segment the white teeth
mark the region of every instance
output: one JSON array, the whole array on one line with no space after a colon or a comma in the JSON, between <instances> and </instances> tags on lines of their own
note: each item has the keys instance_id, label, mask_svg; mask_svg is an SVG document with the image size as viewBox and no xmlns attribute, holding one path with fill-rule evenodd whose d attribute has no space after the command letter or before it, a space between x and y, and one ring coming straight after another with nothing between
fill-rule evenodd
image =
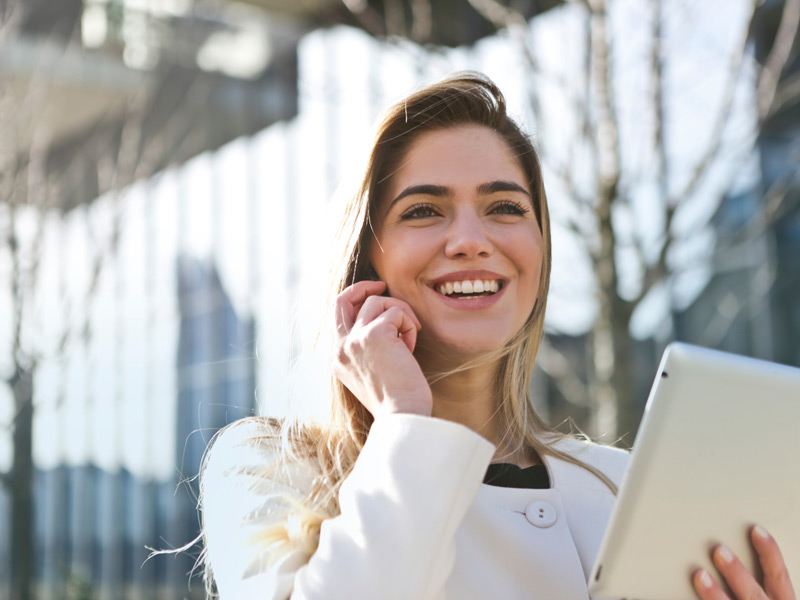
<instances>
[{"instance_id":1,"label":"white teeth","mask_svg":"<svg viewBox=\"0 0 800 600\"><path fill-rule=\"evenodd\" d=\"M499 291L500 285L498 280L463 280L443 283L436 286L437 291L443 295L462 294L468 294L495 293Z\"/></svg>"}]
</instances>

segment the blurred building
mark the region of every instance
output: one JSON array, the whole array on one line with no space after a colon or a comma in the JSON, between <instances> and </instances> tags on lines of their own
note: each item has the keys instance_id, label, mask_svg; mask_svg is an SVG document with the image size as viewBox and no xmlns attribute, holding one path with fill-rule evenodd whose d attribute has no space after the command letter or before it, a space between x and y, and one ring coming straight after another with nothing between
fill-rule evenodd
<instances>
[{"instance_id":1,"label":"blurred building","mask_svg":"<svg viewBox=\"0 0 800 600\"><path fill-rule=\"evenodd\" d=\"M305 30L304 22L229 2L211 3L188 1L141 2L134 0L35 0L11 0L3 4L5 38L0 63L6 101L16 119L14 134L22 161L46 138L48 175L60 183L56 204L65 210L100 196L114 185L125 185L196 155L297 114L296 45ZM98 174L98 162L115 156L116 179Z\"/></svg>"},{"instance_id":2,"label":"blurred building","mask_svg":"<svg viewBox=\"0 0 800 600\"><path fill-rule=\"evenodd\" d=\"M195 259L179 257L178 272L178 294L181 318L177 356L178 390L176 426L175 465L179 466L180 483L172 507L172 517L166 525L170 540L194 540L200 534L199 519L196 510L199 491L197 477L208 441L219 429L241 418L255 414L256 367L255 345L256 333L254 319L237 315L222 285L215 266ZM193 566L199 550L199 546L191 552L177 556L168 564L174 589L180 588Z\"/></svg>"},{"instance_id":3,"label":"blurred building","mask_svg":"<svg viewBox=\"0 0 800 600\"><path fill-rule=\"evenodd\" d=\"M104 248L93 233L107 235L109 220L90 232L93 217L109 218L117 191L297 114L297 43L308 27L302 19L226 2L95 0L14 0L0 4L0 100L4 109L0 127L5 173L35 173L47 182L46 190L29 188L22 200L43 211L63 214L59 223L47 218L39 298L53 306L44 312L46 322L66 332L67 347L60 360L43 353L34 384L35 419L33 488L34 576L42 598L172 598L189 596L188 577L198 550L145 562L150 550L180 547L198 536L196 476L206 441L224 424L253 412L255 382L253 317L237 315L212 264L154 250L162 239L154 211L140 205L138 225L152 237L136 239L130 214L120 218L119 248ZM0 596L6 597L12 555L21 551L7 533L12 512L8 493L0 489ZM72 294L91 268L83 252L93 246L106 271L91 297ZM82 326L64 311L70 302L92 311ZM162 405L161 427L150 426L149 408ZM138 452L142 460L130 459L133 438L140 438ZM192 595L203 597L202 584L193 584ZM167 238L178 239L176 226Z\"/></svg>"},{"instance_id":4,"label":"blurred building","mask_svg":"<svg viewBox=\"0 0 800 600\"><path fill-rule=\"evenodd\" d=\"M213 267L190 259L180 259L177 269L180 329L176 368L179 375L174 463L178 468L173 478L158 480L131 473L126 467L111 471L90 464L37 470L35 484L36 576L45 597L62 598L66 586L79 598L82 590L94 590L101 597L118 597L124 588L137 598L171 597L188 594L188 574L193 568L200 546L172 556L148 559L150 548L164 550L189 542L200 534L196 509L197 487L196 477L207 441L221 427L254 412L255 369L253 320L238 318ZM194 585L195 596L202 597L203 585L198 578Z\"/></svg>"}]
</instances>

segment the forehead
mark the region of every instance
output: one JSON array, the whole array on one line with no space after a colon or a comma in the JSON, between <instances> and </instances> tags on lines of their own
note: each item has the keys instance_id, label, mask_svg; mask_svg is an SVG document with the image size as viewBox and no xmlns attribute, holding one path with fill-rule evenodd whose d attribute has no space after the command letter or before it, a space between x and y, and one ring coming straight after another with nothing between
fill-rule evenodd
<instances>
[{"instance_id":1,"label":"forehead","mask_svg":"<svg viewBox=\"0 0 800 600\"><path fill-rule=\"evenodd\" d=\"M429 184L446 186L458 190L474 189L483 184L494 181L510 181L516 183L529 191L527 178L519 160L503 137L488 127L477 125L464 125L456 127L430 131L422 134L412 143L387 184L386 195L390 200L408 186Z\"/></svg>"}]
</instances>

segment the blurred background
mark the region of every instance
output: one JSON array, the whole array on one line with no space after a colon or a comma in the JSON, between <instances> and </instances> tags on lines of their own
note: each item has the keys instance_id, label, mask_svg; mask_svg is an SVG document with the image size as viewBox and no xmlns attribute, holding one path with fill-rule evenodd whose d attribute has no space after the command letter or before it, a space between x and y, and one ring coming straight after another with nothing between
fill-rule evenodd
<instances>
[{"instance_id":1,"label":"blurred background","mask_svg":"<svg viewBox=\"0 0 800 600\"><path fill-rule=\"evenodd\" d=\"M675 339L800 366L800 179L800 64L797 39L800 0L80 0L0 0L0 598L136 599L205 597L199 574L190 572L201 547L148 559L150 549L180 548L197 537L196 476L206 443L218 428L240 417L325 405L324 362L312 349L328 256L324 243L330 205L365 155L373 121L383 107L426 82L458 69L482 69L506 92L511 113L531 132L542 155L553 222L554 267L545 343L531 387L539 411L554 426L568 419L600 440L631 445L662 349Z\"/></svg>"}]
</instances>

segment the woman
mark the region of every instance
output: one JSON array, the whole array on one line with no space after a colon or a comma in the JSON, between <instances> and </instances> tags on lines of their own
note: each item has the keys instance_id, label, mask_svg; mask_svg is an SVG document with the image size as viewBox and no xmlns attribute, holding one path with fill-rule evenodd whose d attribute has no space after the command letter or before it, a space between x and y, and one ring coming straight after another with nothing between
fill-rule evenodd
<instances>
[{"instance_id":1,"label":"woman","mask_svg":"<svg viewBox=\"0 0 800 600\"><path fill-rule=\"evenodd\" d=\"M539 161L530 140L507 115L502 93L482 75L467 72L422 89L391 108L380 125L360 189L345 209L339 232L342 259L333 272L334 346L331 417L323 424L247 419L227 428L210 450L201 484L208 571L223 598L429 599L440 598L587 598L586 580L601 540L628 457L625 452L572 439L549 430L535 414L527 391L542 333L550 270L549 220ZM775 541L754 534L753 544L761 556L767 593L782 600L794 598ZM741 599L760 585L720 548L714 554L721 573ZM694 575L699 597L710 600L726 597L706 572Z\"/></svg>"}]
</instances>

